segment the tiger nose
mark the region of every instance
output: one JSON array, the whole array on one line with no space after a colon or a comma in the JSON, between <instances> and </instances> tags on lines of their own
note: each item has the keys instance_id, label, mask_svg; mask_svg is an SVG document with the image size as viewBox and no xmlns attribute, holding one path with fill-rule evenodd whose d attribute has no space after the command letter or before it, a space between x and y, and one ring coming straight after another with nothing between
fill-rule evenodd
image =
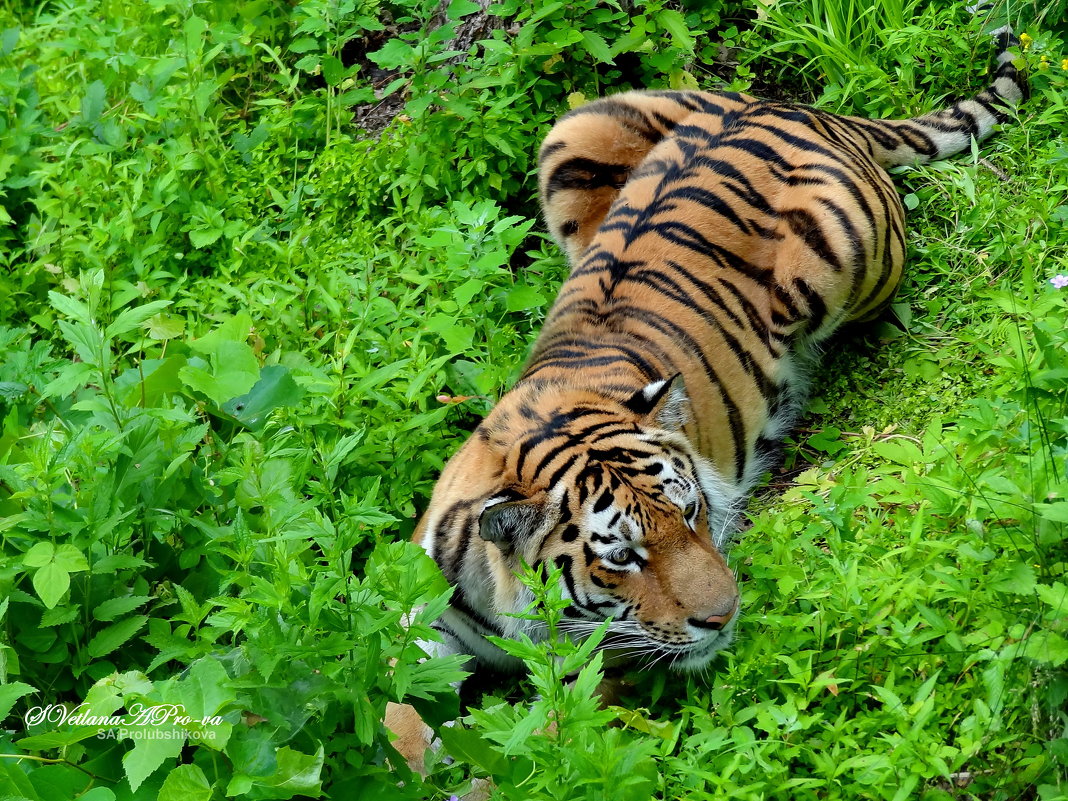
<instances>
[{"instance_id":1,"label":"tiger nose","mask_svg":"<svg viewBox=\"0 0 1068 801\"><path fill-rule=\"evenodd\" d=\"M691 619L691 623L700 628L705 628L718 631L728 624L738 610L739 600L737 596L732 600L727 612L720 614L713 614L708 616L703 620Z\"/></svg>"}]
</instances>

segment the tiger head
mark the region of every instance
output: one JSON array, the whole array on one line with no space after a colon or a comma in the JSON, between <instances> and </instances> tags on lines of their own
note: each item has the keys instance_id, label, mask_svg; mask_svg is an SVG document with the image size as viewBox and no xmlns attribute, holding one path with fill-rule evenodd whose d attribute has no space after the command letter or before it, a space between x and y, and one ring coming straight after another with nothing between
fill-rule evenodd
<instances>
[{"instance_id":1,"label":"tiger head","mask_svg":"<svg viewBox=\"0 0 1068 801\"><path fill-rule=\"evenodd\" d=\"M485 620L496 619L505 635L514 635L522 624L506 616L523 611L531 596L515 575L522 565L560 567L563 592L570 601L565 627L581 635L592 631L607 618L613 619L603 647L623 658L650 661L663 659L679 669L700 669L731 640L739 599L737 583L720 550L729 534L735 497L710 463L696 452L682 430L689 417L689 404L681 377L651 383L623 402L607 403L603 395L585 390L538 387L537 396L527 397L521 386L507 394L445 469L422 525L422 542L458 589L453 600Z\"/></svg>"}]
</instances>

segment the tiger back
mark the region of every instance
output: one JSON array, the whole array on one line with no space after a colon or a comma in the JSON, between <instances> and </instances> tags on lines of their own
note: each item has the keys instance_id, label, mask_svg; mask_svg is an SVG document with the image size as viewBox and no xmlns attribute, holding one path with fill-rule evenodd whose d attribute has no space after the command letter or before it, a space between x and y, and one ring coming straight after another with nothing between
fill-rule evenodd
<instances>
[{"instance_id":1,"label":"tiger back","mask_svg":"<svg viewBox=\"0 0 1068 801\"><path fill-rule=\"evenodd\" d=\"M738 511L804 401L807 375L821 343L846 322L872 319L890 302L900 281L905 252L903 209L886 167L944 157L987 135L1024 93L1004 31L994 81L987 90L942 111L910 120L871 121L731 93L630 92L590 103L567 114L550 132L540 150L540 191L546 222L573 265L520 377L446 467L415 535L455 588L450 608L437 624L444 641L426 646L436 652L462 652L504 666L510 660L484 636L541 635L536 624L516 617L532 599L515 574L524 565L561 567L570 630L583 635L611 617L606 647L625 659L661 660L683 669L701 668L730 641L740 602L737 584L723 557Z\"/></svg>"}]
</instances>

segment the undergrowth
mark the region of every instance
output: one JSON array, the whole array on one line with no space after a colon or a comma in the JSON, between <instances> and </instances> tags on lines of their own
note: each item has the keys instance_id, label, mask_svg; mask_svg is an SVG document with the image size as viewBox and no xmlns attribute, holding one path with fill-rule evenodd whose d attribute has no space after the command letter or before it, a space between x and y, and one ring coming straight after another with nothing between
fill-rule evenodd
<instances>
[{"instance_id":1,"label":"undergrowth","mask_svg":"<svg viewBox=\"0 0 1068 801\"><path fill-rule=\"evenodd\" d=\"M1068 72L1064 4L997 7L1025 36L1033 96L1004 130L968 155L897 174L910 222L908 276L889 318L831 343L808 416L750 511L752 524L730 556L744 583L740 640L705 677L638 673L618 704L601 711L590 695L601 674L592 643L508 644L532 669L521 701L495 687L461 714L451 684L464 675L458 659L424 659L416 643L449 596L441 575L409 538L440 467L515 376L566 268L537 221L532 158L540 138L563 111L603 93L636 86L768 89L848 114L908 116L984 86L992 60L988 38L960 5L940 2L613 3L506 0L489 8L499 26L463 53L448 48L478 4L364 0L55 0L0 4L0 535L0 798L42 801L138 799L447 798L488 776L497 799L1068 798L1068 550L1068 335L1065 292L1049 280L1068 271ZM423 780L398 761L382 722L386 700L413 702L440 730L444 744ZM400 113L380 135L355 128L355 111L393 102ZM549 625L560 608L552 586L533 584ZM151 706L181 711L147 725L130 719Z\"/></svg>"}]
</instances>

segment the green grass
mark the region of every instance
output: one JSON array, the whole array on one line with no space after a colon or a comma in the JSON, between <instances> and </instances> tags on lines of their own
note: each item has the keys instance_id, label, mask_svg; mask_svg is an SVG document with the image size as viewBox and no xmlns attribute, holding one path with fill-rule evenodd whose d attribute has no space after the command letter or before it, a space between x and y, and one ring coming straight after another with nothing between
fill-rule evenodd
<instances>
[{"instance_id":1,"label":"green grass","mask_svg":"<svg viewBox=\"0 0 1068 801\"><path fill-rule=\"evenodd\" d=\"M749 511L753 523L730 555L743 580L745 614L737 644L705 677L635 674L619 705L600 711L589 696L600 666L569 642L510 646L532 666L529 683L490 689L451 730L425 781L386 764L393 753L381 719L387 699L412 701L435 723L456 717L456 660L425 660L414 642L445 601L444 580L408 539L443 463L515 376L566 268L537 221L532 155L550 123L574 100L632 86L764 87L844 113L908 115L983 87L992 54L981 28L956 4L794 2L709 4L502 3L504 28L462 60L444 48L474 4L454 0L444 28L432 29L437 3L333 0L235 2L75 0L28 5L0 5L0 710L0 799L444 798L491 776L499 799L1068 799L1068 548L1068 340L1065 296L1048 279L1068 270L1068 68L1063 4L998 8L1028 34L1032 96L1013 123L970 155L897 174L910 214L908 275L890 317L832 342L807 416ZM197 721L172 722L173 740L107 736L110 727L25 721L28 708L84 700L95 715L120 714L135 704L181 704ZM378 137L354 129L352 104L379 102L374 89L394 91L403 114ZM575 686L561 686L559 662L587 665ZM553 615L553 589L535 587Z\"/></svg>"}]
</instances>

